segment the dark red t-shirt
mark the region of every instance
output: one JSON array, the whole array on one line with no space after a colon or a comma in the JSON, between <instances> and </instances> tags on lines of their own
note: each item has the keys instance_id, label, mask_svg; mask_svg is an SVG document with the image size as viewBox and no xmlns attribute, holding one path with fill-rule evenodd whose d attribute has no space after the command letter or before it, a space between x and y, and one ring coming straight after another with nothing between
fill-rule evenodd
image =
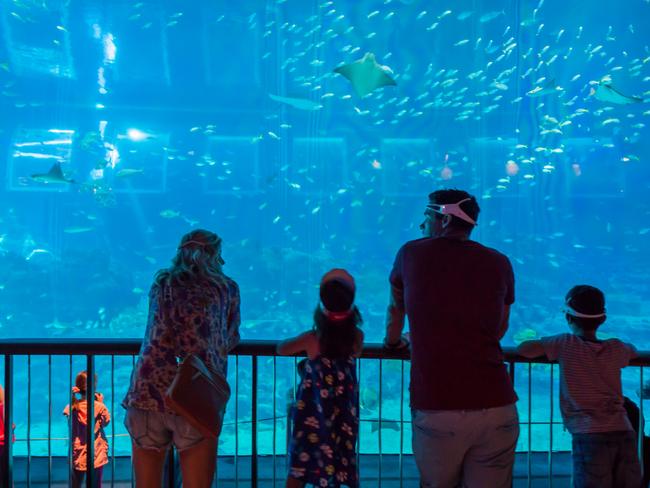
<instances>
[{"instance_id":1,"label":"dark red t-shirt","mask_svg":"<svg viewBox=\"0 0 650 488\"><path fill-rule=\"evenodd\" d=\"M514 303L514 275L508 258L497 251L470 240L464 241L446 238L424 238L406 243L398 253L389 279L396 293L403 293L405 311L409 321L412 352L410 399L412 408L426 410L451 410L491 408L515 403L517 399L504 362L498 336L505 306Z\"/></svg>"}]
</instances>

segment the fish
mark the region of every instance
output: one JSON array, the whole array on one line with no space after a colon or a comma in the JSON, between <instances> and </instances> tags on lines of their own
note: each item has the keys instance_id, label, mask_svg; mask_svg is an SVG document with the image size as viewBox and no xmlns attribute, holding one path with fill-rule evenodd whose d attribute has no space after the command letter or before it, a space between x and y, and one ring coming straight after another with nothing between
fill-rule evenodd
<instances>
[{"instance_id":1,"label":"fish","mask_svg":"<svg viewBox=\"0 0 650 488\"><path fill-rule=\"evenodd\" d=\"M319 110L324 106L309 99L290 97L281 96L273 94L269 94L270 98L275 101L286 104L295 108L308 111Z\"/></svg>"},{"instance_id":2,"label":"fish","mask_svg":"<svg viewBox=\"0 0 650 488\"><path fill-rule=\"evenodd\" d=\"M603 121L601 125L604 126L612 124L619 124L620 122L621 121L617 118L610 118Z\"/></svg>"},{"instance_id":3,"label":"fish","mask_svg":"<svg viewBox=\"0 0 650 488\"><path fill-rule=\"evenodd\" d=\"M50 169L47 173L38 173L30 175L30 178L34 181L41 183L50 184L71 184L76 182L71 179L66 179L61 168L61 164L57 161Z\"/></svg>"},{"instance_id":4,"label":"fish","mask_svg":"<svg viewBox=\"0 0 650 488\"><path fill-rule=\"evenodd\" d=\"M144 170L142 169L125 168L118 171L117 170L116 176L119 177L127 177L142 174L144 174Z\"/></svg>"},{"instance_id":5,"label":"fish","mask_svg":"<svg viewBox=\"0 0 650 488\"><path fill-rule=\"evenodd\" d=\"M161 211L160 214L161 217L169 219L178 217L181 215L180 212L168 209Z\"/></svg>"},{"instance_id":6,"label":"fish","mask_svg":"<svg viewBox=\"0 0 650 488\"><path fill-rule=\"evenodd\" d=\"M514 341L518 344L525 341L534 339L539 336L536 330L529 328L524 328L515 333L514 337Z\"/></svg>"},{"instance_id":7,"label":"fish","mask_svg":"<svg viewBox=\"0 0 650 488\"><path fill-rule=\"evenodd\" d=\"M400 432L400 425L398 421L385 419L381 419L381 421L375 420L370 420L371 426L371 432L373 433L377 432L380 428L384 429L388 429Z\"/></svg>"},{"instance_id":8,"label":"fish","mask_svg":"<svg viewBox=\"0 0 650 488\"><path fill-rule=\"evenodd\" d=\"M350 81L355 92L359 97L363 97L369 94L373 91L384 86L396 86L397 84L390 74L391 70L387 67L378 64L373 53L368 52L360 59L352 63L335 68L334 72L342 75Z\"/></svg>"},{"instance_id":9,"label":"fish","mask_svg":"<svg viewBox=\"0 0 650 488\"><path fill-rule=\"evenodd\" d=\"M551 79L543 86L538 86L531 90L526 93L530 97L539 97L544 95L553 94L557 92L563 90L558 86L556 84L555 79Z\"/></svg>"},{"instance_id":10,"label":"fish","mask_svg":"<svg viewBox=\"0 0 650 488\"><path fill-rule=\"evenodd\" d=\"M69 234L76 234L89 232L95 229L92 227L67 227L69 228L65 228L63 232Z\"/></svg>"},{"instance_id":11,"label":"fish","mask_svg":"<svg viewBox=\"0 0 650 488\"><path fill-rule=\"evenodd\" d=\"M479 20L480 23L485 23L495 19L501 15L505 15L505 11L493 11L485 14L480 17Z\"/></svg>"},{"instance_id":12,"label":"fish","mask_svg":"<svg viewBox=\"0 0 650 488\"><path fill-rule=\"evenodd\" d=\"M52 252L48 250L44 249L33 249L25 258L26 262L32 260L35 256L40 255L46 255L53 256Z\"/></svg>"},{"instance_id":13,"label":"fish","mask_svg":"<svg viewBox=\"0 0 650 488\"><path fill-rule=\"evenodd\" d=\"M634 96L628 96L615 89L612 85L598 81L594 89L593 85L590 91L590 95L603 102L618 104L622 105L640 103L644 101L642 98Z\"/></svg>"}]
</instances>

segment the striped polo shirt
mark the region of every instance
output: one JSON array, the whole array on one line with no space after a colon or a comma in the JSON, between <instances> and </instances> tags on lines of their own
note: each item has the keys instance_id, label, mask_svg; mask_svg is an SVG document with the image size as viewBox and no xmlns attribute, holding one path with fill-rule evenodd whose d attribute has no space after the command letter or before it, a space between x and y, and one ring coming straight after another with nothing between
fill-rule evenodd
<instances>
[{"instance_id":1,"label":"striped polo shirt","mask_svg":"<svg viewBox=\"0 0 650 488\"><path fill-rule=\"evenodd\" d=\"M599 341L590 341L573 334L566 333L540 339L549 360L557 360L560 366L560 406L565 426L571 434L629 431L633 429L625 411L621 383L621 371L637 353L634 347L617 339L611 339Z\"/></svg>"}]
</instances>

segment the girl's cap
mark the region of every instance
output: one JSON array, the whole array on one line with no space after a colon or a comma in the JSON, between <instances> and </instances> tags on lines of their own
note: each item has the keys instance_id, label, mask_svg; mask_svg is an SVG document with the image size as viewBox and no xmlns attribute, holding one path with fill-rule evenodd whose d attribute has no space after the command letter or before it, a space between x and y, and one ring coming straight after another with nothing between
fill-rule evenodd
<instances>
[{"instance_id":1,"label":"girl's cap","mask_svg":"<svg viewBox=\"0 0 650 488\"><path fill-rule=\"evenodd\" d=\"M338 268L334 268L326 273L323 277L320 284L321 290L326 283L331 281L335 281L339 282L344 286L354 293L356 288L354 278L344 269Z\"/></svg>"},{"instance_id":2,"label":"girl's cap","mask_svg":"<svg viewBox=\"0 0 650 488\"><path fill-rule=\"evenodd\" d=\"M321 308L326 317L332 320L343 320L349 317L352 313L356 286L354 279L346 270L337 268L331 270L324 275L320 284L320 292Z\"/></svg>"}]
</instances>

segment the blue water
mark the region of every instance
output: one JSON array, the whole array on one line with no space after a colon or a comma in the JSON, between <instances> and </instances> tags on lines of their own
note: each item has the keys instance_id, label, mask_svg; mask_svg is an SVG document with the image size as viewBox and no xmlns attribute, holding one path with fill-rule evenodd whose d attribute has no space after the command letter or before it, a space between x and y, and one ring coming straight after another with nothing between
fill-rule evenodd
<instances>
[{"instance_id":1,"label":"blue water","mask_svg":"<svg viewBox=\"0 0 650 488\"><path fill-rule=\"evenodd\" d=\"M182 234L200 226L223 236L225 269L242 287L242 338L277 339L309 328L320 276L330 267L346 267L356 276L367 341L381 341L388 294L387 278L396 251L404 241L417 237L428 193L440 187L462 187L478 197L482 210L474 238L509 255L515 270L517 295L504 345L566 329L560 309L565 292L577 282L599 286L607 296L608 319L601 333L634 342L641 349L650 348L650 285L646 275L650 260L650 146L648 139L650 81L649 1L630 0L617 7L610 1L319 1L306 0L222 2L60 0L56 1L4 0L0 1L0 331L3 337L141 337L144 331L148 289L154 272L168 265ZM374 68L397 85L380 87L362 99L334 68L360 59L372 52L381 67ZM54 412L67 403L69 364L53 393ZM37 177L59 163L64 181L44 183ZM46 429L43 403L33 406L32 421ZM33 382L33 395L41 397L47 385L41 370ZM115 406L131 366L119 366ZM19 437L26 438L26 412L17 409ZM234 450L234 425L223 438L224 450ZM109 389L110 367L100 377L100 389ZM385 409L398 416L399 400L390 399ZM283 411L287 396L278 392L276 413ZM548 401L534 410L548 418ZM292 364L286 364L284 378L291 377ZM366 414L378 419L376 404ZM65 431L57 415L52 425ZM16 370L26 379L26 365Z\"/></svg>"}]
</instances>

